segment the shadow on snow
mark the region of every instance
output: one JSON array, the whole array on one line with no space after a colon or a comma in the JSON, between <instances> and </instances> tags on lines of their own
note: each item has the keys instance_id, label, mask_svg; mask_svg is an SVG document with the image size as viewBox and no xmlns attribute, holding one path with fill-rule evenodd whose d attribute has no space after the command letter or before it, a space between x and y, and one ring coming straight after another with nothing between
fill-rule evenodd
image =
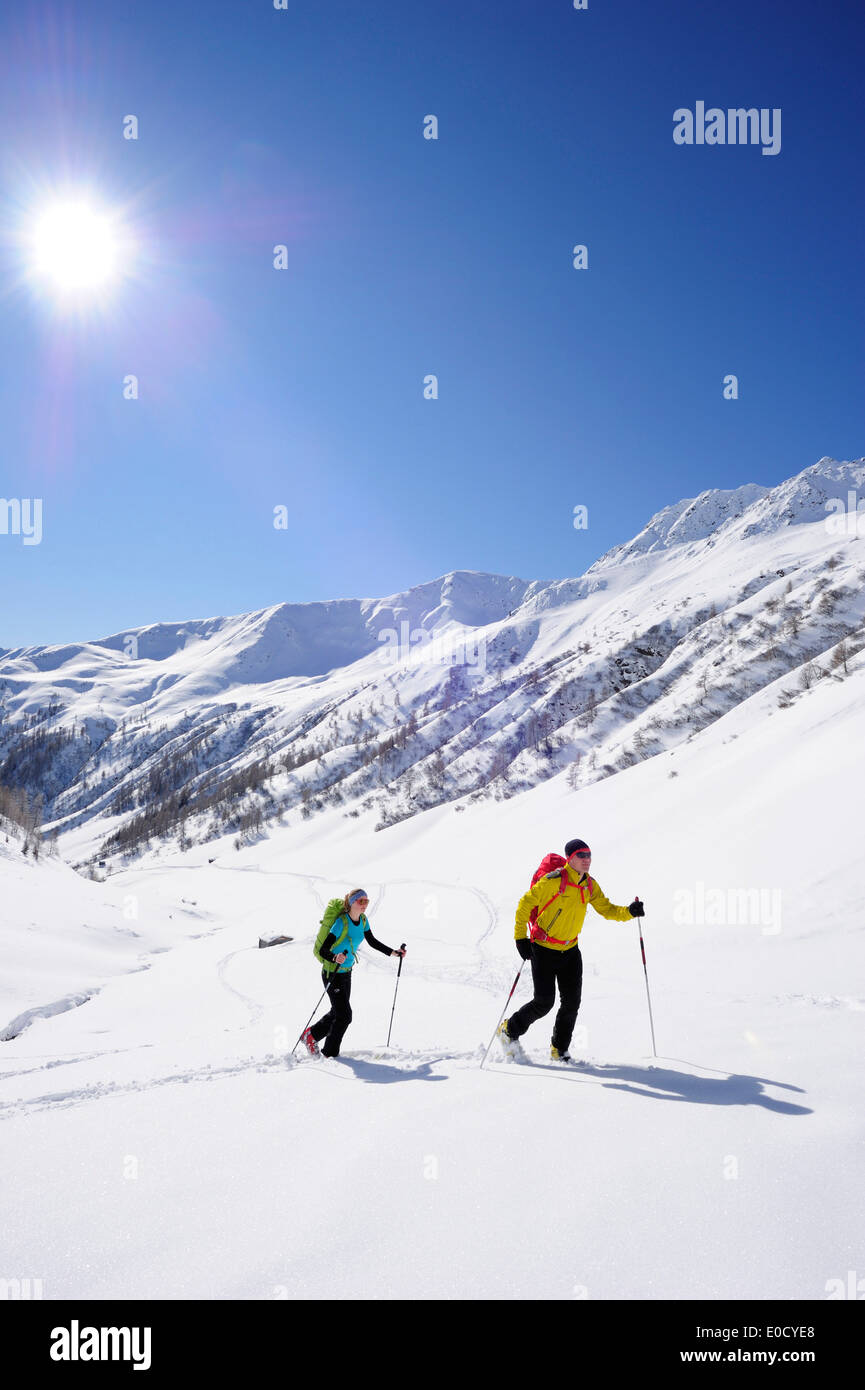
<instances>
[{"instance_id":1,"label":"shadow on snow","mask_svg":"<svg viewBox=\"0 0 865 1390\"><path fill-rule=\"evenodd\" d=\"M538 1069L555 1073L568 1081L595 1077L604 1087L660 1100L722 1106L759 1106L780 1114L801 1115L814 1113L809 1107L772 1096L763 1089L768 1086L803 1095L803 1088L765 1078L733 1073L701 1076L651 1064L645 1066L610 1064L594 1064L586 1062L572 1071L565 1071L560 1064L543 1065L535 1062L525 1073ZM522 1069L514 1066L514 1074Z\"/></svg>"},{"instance_id":2,"label":"shadow on snow","mask_svg":"<svg viewBox=\"0 0 865 1390\"><path fill-rule=\"evenodd\" d=\"M340 1054L340 1057L327 1060L337 1062L351 1071L357 1079L370 1084L385 1084L403 1081L444 1081L448 1079L446 1075L434 1075L432 1071L433 1061L420 1062L412 1067L397 1067L381 1061L370 1061Z\"/></svg>"}]
</instances>

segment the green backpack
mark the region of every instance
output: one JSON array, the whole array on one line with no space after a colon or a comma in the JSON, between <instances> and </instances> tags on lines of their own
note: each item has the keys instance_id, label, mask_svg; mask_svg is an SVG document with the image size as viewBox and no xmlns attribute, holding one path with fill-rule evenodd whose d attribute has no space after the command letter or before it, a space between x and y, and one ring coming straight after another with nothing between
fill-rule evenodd
<instances>
[{"instance_id":1,"label":"green backpack","mask_svg":"<svg viewBox=\"0 0 865 1390\"><path fill-rule=\"evenodd\" d=\"M337 971L337 965L324 959L320 954L320 950L327 936L337 921L344 913L344 900L340 898L334 898L327 904L313 948L313 954L327 974ZM338 952L341 944L348 934L348 927L344 920L341 925L341 931L334 949L334 953Z\"/></svg>"}]
</instances>

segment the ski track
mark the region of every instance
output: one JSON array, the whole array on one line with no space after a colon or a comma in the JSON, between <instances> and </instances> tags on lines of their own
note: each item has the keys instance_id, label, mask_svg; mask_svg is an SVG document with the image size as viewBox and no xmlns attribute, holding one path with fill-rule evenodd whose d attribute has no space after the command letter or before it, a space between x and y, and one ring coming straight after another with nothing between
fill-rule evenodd
<instances>
[{"instance_id":1,"label":"ski track","mask_svg":"<svg viewBox=\"0 0 865 1390\"><path fill-rule=\"evenodd\" d=\"M98 1082L73 1090L47 1093L29 1100L19 1099L0 1103L0 1120L47 1110L71 1108L79 1104L126 1094L140 1094L165 1085L215 1079L253 1070L263 1071L287 1065L285 1057L271 1057L246 1060L235 1065L219 1067L208 1066L187 1072L177 1072L157 1077L150 1077L127 1082Z\"/></svg>"},{"instance_id":2,"label":"ski track","mask_svg":"<svg viewBox=\"0 0 865 1390\"><path fill-rule=\"evenodd\" d=\"M140 1043L128 1048L109 1049L104 1051L76 1054L31 1054L23 1060L32 1061L36 1055L50 1058L41 1066L31 1067L23 1067L13 1071L0 1073L0 1082L60 1067L71 1066L105 1057L114 1056L141 1049L153 1047L154 1043Z\"/></svg>"},{"instance_id":3,"label":"ski track","mask_svg":"<svg viewBox=\"0 0 865 1390\"><path fill-rule=\"evenodd\" d=\"M426 886L469 893L480 905L485 915L485 924L473 944L476 955L477 971L470 977L470 967L464 966L434 968L421 966L417 972L421 978L428 982L456 985L469 983L494 994L506 986L509 973L493 960L487 943L499 925L499 918L493 903L484 891L473 885L456 885L436 880L396 879L371 885L373 894L369 915L373 917L382 905L389 886L413 886L421 889ZM315 900L319 918L324 912L327 903L316 885L333 882L328 876L284 870L259 870L253 867L215 865L227 872L251 872L274 876L286 876L301 880ZM225 1031L239 1031L260 1021L263 1009L255 1000L229 983L226 974L231 960L249 950L258 950L257 946L238 949L227 954L216 964L220 981L229 992L246 1005L250 1012L249 1022ZM388 968L381 962L360 958L358 964L375 968Z\"/></svg>"},{"instance_id":4,"label":"ski track","mask_svg":"<svg viewBox=\"0 0 865 1390\"><path fill-rule=\"evenodd\" d=\"M277 1071L314 1073L367 1084L385 1084L413 1080L446 1081L452 1072L480 1069L486 1048L482 1042L473 1050L426 1049L420 1050L366 1049L341 1053L339 1059L315 1058L293 1052L247 1057L223 1066L210 1065L120 1082L100 1081L30 1097L0 1101L0 1122L47 1111L67 1109L120 1096L141 1094L166 1085L181 1085L229 1078L255 1071L261 1074ZM812 1113L805 1104L770 1094L767 1087L802 1096L801 1088L769 1078L732 1073L677 1058L657 1058L636 1063L604 1062L590 1055L569 1066L553 1062L537 1049L516 1058L493 1053L482 1069L499 1076L527 1079L534 1074L568 1083L597 1086L669 1102L694 1102L711 1105L756 1106L791 1116ZM22 1076L154 1046L150 1042L126 1048L50 1060L43 1066L3 1074L0 1080L10 1082Z\"/></svg>"},{"instance_id":5,"label":"ski track","mask_svg":"<svg viewBox=\"0 0 865 1390\"><path fill-rule=\"evenodd\" d=\"M478 966L489 964L487 941L499 925L498 913L488 895L475 885L456 885L446 881L407 879L391 879L386 883L372 884L376 895L372 902L369 916L374 915L380 908L389 886L412 886L422 889L425 885L450 891L463 891L473 896L481 906L487 922L474 942ZM320 917L324 912L327 902L318 889L317 884L332 884L332 876L311 874L287 870L260 869L255 866L215 865L192 865L186 867L192 868L213 867L223 872L259 874L263 876L285 876L300 880L306 884L315 901ZM136 872L164 871L164 865L144 866ZM498 985L489 985L492 990L498 989ZM434 974L427 978L438 979L438 975Z\"/></svg>"},{"instance_id":6,"label":"ski track","mask_svg":"<svg viewBox=\"0 0 865 1390\"><path fill-rule=\"evenodd\" d=\"M0 1101L0 1120L47 1110L65 1109L89 1102L152 1089L159 1086L228 1077L252 1070L292 1069L316 1061L322 1073L379 1084L392 1080L429 1075L430 1079L445 1080L445 1075L432 1076L431 1068L445 1062L461 1067L478 1065L486 1049L483 1043L474 1051L462 1053L443 1051L399 1054L397 1063L385 1052L368 1051L343 1053L335 1071L328 1060L269 1054L261 1058L248 1058L236 1064L170 1073L129 1082L97 1082L32 1098ZM490 940L499 925L498 913L488 895L479 887L433 880L400 879L370 885L372 900L370 915L380 910L389 886L442 889L467 893L482 911L483 924L477 928L472 943L475 965L432 967L419 965L418 974L425 981L479 987L492 994L501 992L508 971L490 957ZM257 945L234 949L216 961L216 977L227 993L246 1008L250 1017L242 1024L226 1027L225 1032L243 1032L259 1023L264 1013L263 1004L231 983L228 975L236 957L260 949ZM0 1074L0 1082L13 1082L16 1078L155 1046L151 1042L100 1052L84 1052L63 1057L41 1054L48 1059L40 1066L29 1066ZM251 873L290 877L303 883L315 903L317 916L322 916L327 900L321 886L333 882L329 876L282 870L261 870L253 866L216 866L193 865L189 868L215 867L230 873ZM29 1022L57 1011L54 1004L29 1011ZM361 958L360 965L376 969L388 969L384 962ZM164 871L164 865L146 866L136 872Z\"/></svg>"},{"instance_id":7,"label":"ski track","mask_svg":"<svg viewBox=\"0 0 865 1390\"><path fill-rule=\"evenodd\" d=\"M860 1012L865 1011L865 1001L862 997L833 995L790 994L775 997L777 1002L824 1008L845 1008L854 1012Z\"/></svg>"},{"instance_id":8,"label":"ski track","mask_svg":"<svg viewBox=\"0 0 865 1390\"><path fill-rule=\"evenodd\" d=\"M226 990L248 1008L250 1012L250 1017L247 1022L239 1025L226 1026L225 1031L241 1031L252 1026L260 1020L263 1014L263 1007L256 1001L230 984L225 977L225 973L231 961L237 956L260 948L251 946L238 949L228 953L217 962L217 972L219 981Z\"/></svg>"},{"instance_id":9,"label":"ski track","mask_svg":"<svg viewBox=\"0 0 865 1390\"><path fill-rule=\"evenodd\" d=\"M205 1067L123 1082L97 1082L74 1089L46 1093L30 1099L21 1098L0 1102L0 1121L50 1110L73 1108L78 1105L129 1094L140 1094L162 1086L220 1079L254 1071L262 1073L270 1071L320 1070L328 1075L332 1059L270 1053L258 1058L249 1057L230 1065ZM393 1053L370 1050L342 1053L337 1068L347 1065L346 1079L351 1079L352 1068L358 1068L358 1079L380 1084L389 1080L407 1080L430 1074L432 1067L449 1062L461 1068L470 1067L478 1060L479 1048L468 1052L432 1051ZM434 1079L447 1080L446 1073Z\"/></svg>"}]
</instances>

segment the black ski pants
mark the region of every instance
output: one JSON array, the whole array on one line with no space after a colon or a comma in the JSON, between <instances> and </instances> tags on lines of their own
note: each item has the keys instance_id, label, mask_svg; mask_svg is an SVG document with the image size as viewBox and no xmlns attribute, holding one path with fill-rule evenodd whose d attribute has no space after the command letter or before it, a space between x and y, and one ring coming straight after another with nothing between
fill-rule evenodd
<instances>
[{"instance_id":1,"label":"black ski pants","mask_svg":"<svg viewBox=\"0 0 865 1390\"><path fill-rule=\"evenodd\" d=\"M326 984L328 997L331 1006L330 1011L312 1025L310 1031L317 1042L324 1040L321 1050L324 1056L338 1056L343 1036L352 1019L352 1010L350 1005L351 971L335 974L322 971L322 981Z\"/></svg>"},{"instance_id":2,"label":"black ski pants","mask_svg":"<svg viewBox=\"0 0 865 1390\"><path fill-rule=\"evenodd\" d=\"M534 991L534 997L507 1020L507 1031L511 1038L518 1039L536 1021L551 1011L555 1003L555 988L558 983L560 1005L554 1023L551 1044L561 1052L568 1051L581 1001L582 975L582 958L578 944L564 951L556 950L532 941L531 948L531 963Z\"/></svg>"}]
</instances>

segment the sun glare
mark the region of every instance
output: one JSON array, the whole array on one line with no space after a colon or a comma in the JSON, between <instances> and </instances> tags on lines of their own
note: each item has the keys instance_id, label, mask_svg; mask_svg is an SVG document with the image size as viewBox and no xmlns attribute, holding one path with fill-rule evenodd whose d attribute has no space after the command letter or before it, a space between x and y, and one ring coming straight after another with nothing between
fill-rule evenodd
<instances>
[{"instance_id":1,"label":"sun glare","mask_svg":"<svg viewBox=\"0 0 865 1390\"><path fill-rule=\"evenodd\" d=\"M30 243L30 266L32 274L61 294L79 294L95 290L103 290L118 277L120 266L120 235L114 219L106 213L82 199L61 201L46 207L34 218Z\"/></svg>"}]
</instances>

